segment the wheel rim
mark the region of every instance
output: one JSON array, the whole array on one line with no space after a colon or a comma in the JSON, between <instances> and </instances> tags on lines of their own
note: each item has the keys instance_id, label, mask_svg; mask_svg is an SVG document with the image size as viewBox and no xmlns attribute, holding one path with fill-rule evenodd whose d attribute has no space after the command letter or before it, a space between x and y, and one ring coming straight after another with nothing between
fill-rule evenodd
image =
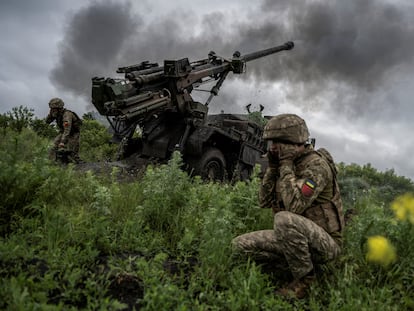
<instances>
[{"instance_id":1,"label":"wheel rim","mask_svg":"<svg viewBox=\"0 0 414 311\"><path fill-rule=\"evenodd\" d=\"M223 176L222 169L222 165L216 160L214 160L207 163L204 169L204 175L207 179L212 180L216 180L220 179L221 180Z\"/></svg>"}]
</instances>

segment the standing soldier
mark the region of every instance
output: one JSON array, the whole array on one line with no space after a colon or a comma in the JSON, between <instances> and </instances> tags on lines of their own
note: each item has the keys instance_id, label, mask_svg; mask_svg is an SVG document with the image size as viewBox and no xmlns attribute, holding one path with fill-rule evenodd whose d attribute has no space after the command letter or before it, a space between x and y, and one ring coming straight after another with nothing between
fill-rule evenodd
<instances>
[{"instance_id":1,"label":"standing soldier","mask_svg":"<svg viewBox=\"0 0 414 311\"><path fill-rule=\"evenodd\" d=\"M54 140L53 146L50 152L49 157L52 159L56 159L60 153L67 154L67 162L80 163L79 152L80 128L82 120L73 112L64 108L64 102L59 98L52 98L49 102L50 111L46 119L46 123L50 124L51 122L55 121L59 129L59 133Z\"/></svg>"},{"instance_id":2,"label":"standing soldier","mask_svg":"<svg viewBox=\"0 0 414 311\"><path fill-rule=\"evenodd\" d=\"M262 182L259 193L260 204L262 208L272 208L274 217L273 230L263 230L244 234L235 238L232 243L236 250L252 255L256 259L264 260L277 267L283 267L293 275L293 281L277 290L277 294L286 297L304 298L308 287L315 277L314 264L321 263L334 259L340 254L342 243L342 237L341 233L344 227L344 221L341 198L336 177L337 171L332 158L328 151L324 149L314 150L312 145L308 143L309 135L308 129L304 120L295 114L282 114L272 118L264 128L264 139L268 141L268 160L269 164Z\"/></svg>"}]
</instances>

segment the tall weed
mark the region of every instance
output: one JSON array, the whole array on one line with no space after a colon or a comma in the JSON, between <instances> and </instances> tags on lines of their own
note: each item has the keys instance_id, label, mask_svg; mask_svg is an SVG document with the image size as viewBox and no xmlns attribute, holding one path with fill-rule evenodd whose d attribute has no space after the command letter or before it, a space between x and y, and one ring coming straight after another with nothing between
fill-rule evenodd
<instances>
[{"instance_id":1,"label":"tall weed","mask_svg":"<svg viewBox=\"0 0 414 311\"><path fill-rule=\"evenodd\" d=\"M188 191L191 185L190 179L185 172L181 171L182 161L179 153L174 153L168 165L162 165L159 167L150 167L148 168L142 181L143 197L141 212L141 216L150 230L161 233L164 239L166 247L171 251L175 249L180 238L184 231L185 224L181 221L185 212L188 203L187 196Z\"/></svg>"},{"instance_id":2,"label":"tall weed","mask_svg":"<svg viewBox=\"0 0 414 311\"><path fill-rule=\"evenodd\" d=\"M46 157L47 151L47 146L45 140L39 137L31 131L24 129L20 132L8 131L0 138L0 186L2 193L0 197L0 235L4 235L8 233L12 224L12 218L18 218L23 214L25 207L33 201L37 190L42 184L45 177L48 173L49 162Z\"/></svg>"}]
</instances>

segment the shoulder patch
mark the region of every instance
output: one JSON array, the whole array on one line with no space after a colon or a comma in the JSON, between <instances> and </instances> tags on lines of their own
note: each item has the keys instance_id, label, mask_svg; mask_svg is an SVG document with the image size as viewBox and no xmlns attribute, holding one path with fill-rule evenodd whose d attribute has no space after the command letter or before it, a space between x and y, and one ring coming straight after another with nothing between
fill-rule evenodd
<instances>
[{"instance_id":1,"label":"shoulder patch","mask_svg":"<svg viewBox=\"0 0 414 311\"><path fill-rule=\"evenodd\" d=\"M306 179L302 186L301 191L304 197L311 197L313 194L316 187L316 183L309 179Z\"/></svg>"}]
</instances>

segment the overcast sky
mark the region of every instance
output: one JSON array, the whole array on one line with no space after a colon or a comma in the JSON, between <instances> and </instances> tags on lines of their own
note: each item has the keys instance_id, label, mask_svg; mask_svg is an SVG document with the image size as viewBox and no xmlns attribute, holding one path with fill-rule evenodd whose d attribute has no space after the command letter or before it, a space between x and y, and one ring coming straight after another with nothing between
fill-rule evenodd
<instances>
[{"instance_id":1,"label":"overcast sky","mask_svg":"<svg viewBox=\"0 0 414 311\"><path fill-rule=\"evenodd\" d=\"M268 0L258 1L232 0L118 1L0 0L0 114L20 105L33 108L39 118L47 115L49 98L61 96L67 107L81 115L93 109L90 103L91 78L95 76L120 77L115 72L117 68L147 60L161 63L165 59L176 59L187 57L192 61L205 58L211 49L223 57L230 57L236 49L243 54L293 41L296 48L247 63L247 72L241 76L229 75L219 94L210 105L210 112L244 113L246 104L251 104L254 110L263 105L265 114L297 113L307 121L312 137L316 138L317 146L329 148L337 162L364 164L370 163L379 170L394 169L397 174L414 179L414 144L412 119L414 91L414 3L410 1L382 0ZM197 93L192 93L196 99L205 100Z\"/></svg>"}]
</instances>

